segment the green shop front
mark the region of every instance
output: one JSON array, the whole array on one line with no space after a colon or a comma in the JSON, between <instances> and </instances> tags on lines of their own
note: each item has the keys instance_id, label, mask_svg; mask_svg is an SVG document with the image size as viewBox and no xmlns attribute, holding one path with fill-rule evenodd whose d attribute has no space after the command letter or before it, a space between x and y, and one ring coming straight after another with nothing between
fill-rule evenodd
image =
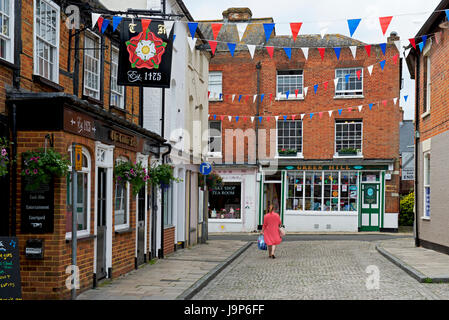
<instances>
[{"instance_id":1,"label":"green shop front","mask_svg":"<svg viewBox=\"0 0 449 320\"><path fill-rule=\"evenodd\" d=\"M363 231L380 231L396 227L394 221L385 221L385 204L386 176L389 180L389 164L344 164L338 165L306 164L281 166L276 170L263 169L258 180L259 205L258 216L258 228L260 229L263 223L263 217L269 205L273 204L274 210L280 214L283 223L289 232L342 231L352 232Z\"/></svg>"}]
</instances>

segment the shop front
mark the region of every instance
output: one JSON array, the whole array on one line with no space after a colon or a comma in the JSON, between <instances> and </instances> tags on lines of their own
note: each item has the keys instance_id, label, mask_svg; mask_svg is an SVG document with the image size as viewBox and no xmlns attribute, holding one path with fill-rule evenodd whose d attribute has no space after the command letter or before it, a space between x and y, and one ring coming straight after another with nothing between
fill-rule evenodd
<instances>
[{"instance_id":1,"label":"shop front","mask_svg":"<svg viewBox=\"0 0 449 320\"><path fill-rule=\"evenodd\" d=\"M381 231L382 229L397 228L394 221L385 221L385 185L389 183L386 179L386 173L389 169L389 165L323 165L307 165L285 166L276 172L264 171L259 190L264 191L259 196L262 202L260 206L258 224L259 230L263 222L263 217L270 202L275 207L288 231L293 232L306 232L323 231L327 232L340 231L356 232L361 231Z\"/></svg>"}]
</instances>

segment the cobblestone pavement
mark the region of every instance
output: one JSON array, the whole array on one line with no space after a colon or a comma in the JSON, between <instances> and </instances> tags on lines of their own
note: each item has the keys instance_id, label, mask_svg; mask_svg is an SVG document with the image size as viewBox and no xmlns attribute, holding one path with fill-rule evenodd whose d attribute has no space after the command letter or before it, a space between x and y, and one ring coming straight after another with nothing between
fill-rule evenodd
<instances>
[{"instance_id":1,"label":"cobblestone pavement","mask_svg":"<svg viewBox=\"0 0 449 320\"><path fill-rule=\"evenodd\" d=\"M279 299L294 300L314 300L318 299L329 300L396 300L449 299L449 284L434 284L420 283L378 253L375 248L375 242L357 241L286 241L276 248L276 259L268 259L266 251L259 251L255 243L225 269L202 290L195 295L191 300L224 300L228 299L245 300L275 300ZM376 284L370 280L375 276L370 266L374 266L379 272L379 289L367 289L367 284Z\"/></svg>"}]
</instances>

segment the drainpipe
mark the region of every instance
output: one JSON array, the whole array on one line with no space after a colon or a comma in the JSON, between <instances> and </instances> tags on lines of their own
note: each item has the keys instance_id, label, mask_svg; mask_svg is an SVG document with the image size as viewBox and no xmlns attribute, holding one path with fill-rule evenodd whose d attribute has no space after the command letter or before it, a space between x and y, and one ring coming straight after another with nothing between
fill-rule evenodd
<instances>
[{"instance_id":1,"label":"drainpipe","mask_svg":"<svg viewBox=\"0 0 449 320\"><path fill-rule=\"evenodd\" d=\"M419 231L418 209L419 207L418 203L418 198L417 196L419 192L418 187L418 151L419 137L420 139L419 132L419 122L420 118L419 114L420 82L420 65L419 54L416 62L416 66L415 93L416 91L415 98L415 150L414 154L415 158L415 184L414 182L415 193L414 197L415 201L415 244L416 248L420 246Z\"/></svg>"},{"instance_id":2,"label":"drainpipe","mask_svg":"<svg viewBox=\"0 0 449 320\"><path fill-rule=\"evenodd\" d=\"M256 122L255 120L256 128L256 164L259 164L258 145L259 139L258 134L259 124L258 119L259 121L259 115L260 99L257 99L256 110ZM259 98L260 94L260 71L262 66L261 65L260 61L256 64L257 76L257 95Z\"/></svg>"},{"instance_id":3,"label":"drainpipe","mask_svg":"<svg viewBox=\"0 0 449 320\"><path fill-rule=\"evenodd\" d=\"M17 205L16 203L17 199L17 160L18 161L17 156L17 128L16 121L17 123L16 116L16 105L14 102L12 105L12 145L12 159L17 159L12 164L12 200L11 231L11 236L16 236L16 225Z\"/></svg>"},{"instance_id":4,"label":"drainpipe","mask_svg":"<svg viewBox=\"0 0 449 320\"><path fill-rule=\"evenodd\" d=\"M161 247L159 255L159 258L163 259L164 257L164 212L165 208L164 203L164 191L162 188L161 197L161 243ZM165 164L165 157L169 154L171 153L172 147L170 143L163 143L162 146L164 146L168 147L168 150L164 153L162 155L162 163Z\"/></svg>"}]
</instances>

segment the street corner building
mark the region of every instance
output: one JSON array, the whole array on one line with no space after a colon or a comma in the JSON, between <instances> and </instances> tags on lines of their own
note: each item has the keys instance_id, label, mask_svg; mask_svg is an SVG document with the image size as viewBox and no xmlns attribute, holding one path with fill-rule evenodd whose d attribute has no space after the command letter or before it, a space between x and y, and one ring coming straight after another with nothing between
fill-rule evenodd
<instances>
[{"instance_id":1,"label":"street corner building","mask_svg":"<svg viewBox=\"0 0 449 320\"><path fill-rule=\"evenodd\" d=\"M411 78L415 80L415 160L415 241L417 246L421 246L449 254L449 235L447 228L449 217L446 203L448 194L445 185L449 177L448 165L446 160L449 148L449 141L448 88L449 82L444 74L448 73L449 52L448 33L449 25L448 18L445 12L449 9L449 1L445 0L440 3L413 39L413 44L408 45L409 53L406 59Z\"/></svg>"},{"instance_id":2,"label":"street corner building","mask_svg":"<svg viewBox=\"0 0 449 320\"><path fill-rule=\"evenodd\" d=\"M393 31L384 44L369 44L338 34L277 36L273 18L253 18L250 8L230 8L223 12L223 20L200 21L199 27L210 41L210 50L214 53L209 68L209 159L223 179L223 186L212 189L209 193L209 232L250 232L261 229L268 206L273 204L288 232L376 231L397 231L399 208L399 125L402 120L402 110L399 105L402 60L399 51L399 37Z\"/></svg>"},{"instance_id":3,"label":"street corner building","mask_svg":"<svg viewBox=\"0 0 449 320\"><path fill-rule=\"evenodd\" d=\"M76 213L77 231L77 266L79 270L79 292L95 287L101 279L116 278L157 257L162 257L176 249L175 228L164 228L164 210L172 210L171 204L161 202L161 193L169 193L171 189L147 184L135 195L129 182L121 184L113 171L119 163L126 162L139 164L148 172L153 163L162 161L169 148L163 136L144 127L144 101L142 88L117 84L120 45L119 28L113 28L112 23L104 28L92 21L92 12L103 12L107 9L97 1L79 1L80 15L80 26L72 29L67 26L66 2L61 1L39 0L6 0L0 12L10 18L4 20L8 37L1 35L0 66L1 87L0 104L0 135L5 138L4 151L11 159L15 156L17 161L9 163L11 170L0 177L1 196L0 223L1 236L16 236L19 243L22 299L69 299L71 294L70 286L65 285L72 272L72 215ZM30 181L27 176L39 171L27 169L38 157L26 157L32 152L51 152L70 160L68 172L72 171L72 147L74 143L81 147L80 168L77 174L77 199L73 213L71 176L57 176L40 184L38 189L29 189Z\"/></svg>"}]
</instances>

